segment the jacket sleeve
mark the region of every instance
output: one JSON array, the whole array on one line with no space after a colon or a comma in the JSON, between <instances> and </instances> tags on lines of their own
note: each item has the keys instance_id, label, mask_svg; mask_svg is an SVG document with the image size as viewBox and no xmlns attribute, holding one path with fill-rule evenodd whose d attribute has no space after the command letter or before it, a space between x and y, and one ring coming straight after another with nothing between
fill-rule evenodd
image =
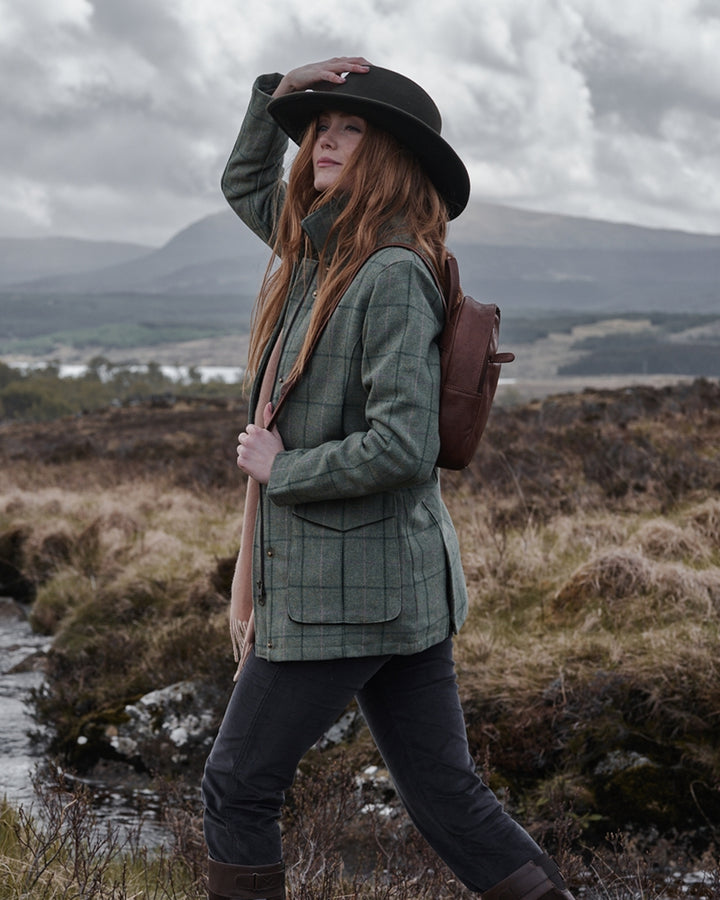
<instances>
[{"instance_id":1,"label":"jacket sleeve","mask_svg":"<svg viewBox=\"0 0 720 900\"><path fill-rule=\"evenodd\" d=\"M355 279L366 279L369 286L357 285L358 294L370 290L362 331L361 371L363 388L366 396L365 415L367 430L350 434L343 439L325 442L316 447L282 451L275 459L267 489L268 499L279 505L355 497L409 486L426 481L432 474L439 450L438 420L440 368L437 340L443 316L442 299L432 277L423 263L408 252L407 257L380 267L370 261Z\"/></svg>"},{"instance_id":2,"label":"jacket sleeve","mask_svg":"<svg viewBox=\"0 0 720 900\"><path fill-rule=\"evenodd\" d=\"M282 179L284 157L288 144L288 138L266 111L271 95L282 77L278 74L260 76L253 85L249 104L237 139L221 179L222 190L231 207L247 226L264 241L272 246L275 227L285 196L285 185Z\"/></svg>"}]
</instances>

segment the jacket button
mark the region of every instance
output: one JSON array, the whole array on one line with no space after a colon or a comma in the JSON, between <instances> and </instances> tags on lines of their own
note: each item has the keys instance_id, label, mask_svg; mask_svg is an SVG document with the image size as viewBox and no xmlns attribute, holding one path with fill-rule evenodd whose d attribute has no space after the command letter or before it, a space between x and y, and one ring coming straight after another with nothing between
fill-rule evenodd
<instances>
[{"instance_id":1,"label":"jacket button","mask_svg":"<svg viewBox=\"0 0 720 900\"><path fill-rule=\"evenodd\" d=\"M316 298L318 293L317 290L313 290L312 295L313 298Z\"/></svg>"},{"instance_id":2,"label":"jacket button","mask_svg":"<svg viewBox=\"0 0 720 900\"><path fill-rule=\"evenodd\" d=\"M281 375L278 379L278 383L282 384L284 381L284 377L282 376Z\"/></svg>"},{"instance_id":3,"label":"jacket button","mask_svg":"<svg viewBox=\"0 0 720 900\"><path fill-rule=\"evenodd\" d=\"M273 647L273 645L272 641L268 641L267 643L267 647L270 649L274 648Z\"/></svg>"},{"instance_id":4,"label":"jacket button","mask_svg":"<svg viewBox=\"0 0 720 900\"><path fill-rule=\"evenodd\" d=\"M261 595L257 599L258 605L262 607L263 606L265 605L265 597Z\"/></svg>"},{"instance_id":5,"label":"jacket button","mask_svg":"<svg viewBox=\"0 0 720 900\"><path fill-rule=\"evenodd\" d=\"M266 553L268 557L273 557L274 555L274 549L271 547L267 549Z\"/></svg>"}]
</instances>

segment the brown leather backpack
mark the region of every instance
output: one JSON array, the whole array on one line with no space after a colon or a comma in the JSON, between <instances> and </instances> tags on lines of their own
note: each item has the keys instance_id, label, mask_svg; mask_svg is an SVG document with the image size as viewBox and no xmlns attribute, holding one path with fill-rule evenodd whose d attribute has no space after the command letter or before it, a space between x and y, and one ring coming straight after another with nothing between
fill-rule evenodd
<instances>
[{"instance_id":1,"label":"brown leather backpack","mask_svg":"<svg viewBox=\"0 0 720 900\"><path fill-rule=\"evenodd\" d=\"M443 468L459 470L466 467L474 455L486 425L497 387L502 364L511 362L516 358L512 352L498 352L500 320L500 311L497 305L480 303L461 291L457 259L449 255L446 262L446 289L443 295L446 311L446 321L439 341L441 365L441 388L439 417L440 449L437 465Z\"/></svg>"},{"instance_id":2,"label":"brown leather backpack","mask_svg":"<svg viewBox=\"0 0 720 900\"><path fill-rule=\"evenodd\" d=\"M412 245L401 243L388 243L376 248L373 253L390 246L403 247L418 254L433 276L443 297L446 319L439 341L441 368L441 389L439 411L440 452L436 463L439 467L456 470L467 468L476 450L486 425L497 387L502 363L510 363L516 358L512 352L498 352L500 311L497 305L480 303L462 292L457 261L451 254L446 258L445 289L441 284L431 263ZM286 380L267 428L272 427L284 402L298 380Z\"/></svg>"}]
</instances>

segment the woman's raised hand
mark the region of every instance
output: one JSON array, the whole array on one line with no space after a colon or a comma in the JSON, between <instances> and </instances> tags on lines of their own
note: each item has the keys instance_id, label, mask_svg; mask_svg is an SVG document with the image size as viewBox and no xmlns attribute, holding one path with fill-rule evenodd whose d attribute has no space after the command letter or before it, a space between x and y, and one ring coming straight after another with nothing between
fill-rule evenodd
<instances>
[{"instance_id":1,"label":"woman's raised hand","mask_svg":"<svg viewBox=\"0 0 720 900\"><path fill-rule=\"evenodd\" d=\"M340 84L344 82L343 73L351 72L356 73L364 73L368 71L370 63L362 57L336 57L325 61L307 64L292 70L284 76L272 96L276 97L293 92L304 90L317 82L326 81Z\"/></svg>"}]
</instances>

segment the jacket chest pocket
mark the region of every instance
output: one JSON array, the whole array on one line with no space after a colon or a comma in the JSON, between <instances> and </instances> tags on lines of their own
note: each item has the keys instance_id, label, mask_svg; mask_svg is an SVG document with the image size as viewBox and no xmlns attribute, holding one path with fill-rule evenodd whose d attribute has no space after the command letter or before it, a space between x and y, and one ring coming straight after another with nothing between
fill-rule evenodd
<instances>
[{"instance_id":1,"label":"jacket chest pocket","mask_svg":"<svg viewBox=\"0 0 720 900\"><path fill-rule=\"evenodd\" d=\"M399 568L399 546L394 498L387 494L378 494L349 500L303 504L293 510L291 548L288 563L288 614L293 621L308 624L342 624L355 625L387 622L397 618L401 610L401 574Z\"/></svg>"}]
</instances>

